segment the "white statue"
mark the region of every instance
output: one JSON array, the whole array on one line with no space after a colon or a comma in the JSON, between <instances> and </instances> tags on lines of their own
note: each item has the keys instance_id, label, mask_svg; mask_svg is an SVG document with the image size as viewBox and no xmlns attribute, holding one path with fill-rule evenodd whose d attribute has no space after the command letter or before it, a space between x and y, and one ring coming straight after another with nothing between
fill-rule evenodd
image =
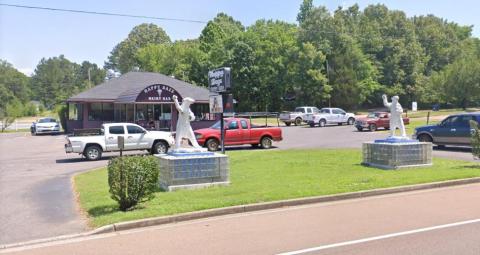
<instances>
[{"instance_id":1,"label":"white statue","mask_svg":"<svg viewBox=\"0 0 480 255\"><path fill-rule=\"evenodd\" d=\"M187 97L183 99L182 105L179 104L177 96L173 94L173 98L178 114L178 119L176 127L175 144L175 149L180 149L182 145L182 139L188 139L191 143L194 148L201 148L196 139L193 131L189 122L195 120L195 117L193 113L190 109L190 105L196 101L194 99Z\"/></svg>"},{"instance_id":2,"label":"white statue","mask_svg":"<svg viewBox=\"0 0 480 255\"><path fill-rule=\"evenodd\" d=\"M382 95L383 101L384 106L390 109L390 123L389 121L390 129L390 137L395 137L395 132L397 128L400 129L401 134L400 138L407 138L405 128L402 117L403 109L399 102L398 103L399 98L398 96L394 96L392 97L392 101L390 104L387 100L386 94Z\"/></svg>"}]
</instances>

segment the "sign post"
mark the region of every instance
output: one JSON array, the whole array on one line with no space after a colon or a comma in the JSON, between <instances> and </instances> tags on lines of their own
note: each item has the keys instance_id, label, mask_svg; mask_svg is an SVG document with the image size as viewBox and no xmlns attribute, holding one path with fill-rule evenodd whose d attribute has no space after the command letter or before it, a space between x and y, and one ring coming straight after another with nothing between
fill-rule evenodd
<instances>
[{"instance_id":1,"label":"sign post","mask_svg":"<svg viewBox=\"0 0 480 255\"><path fill-rule=\"evenodd\" d=\"M122 157L124 146L124 136L118 136L117 139L117 144L120 151L120 157Z\"/></svg>"},{"instance_id":2,"label":"sign post","mask_svg":"<svg viewBox=\"0 0 480 255\"><path fill-rule=\"evenodd\" d=\"M210 99L210 107L211 113L220 113L220 121L221 143L221 150L224 155L225 149L224 142L225 138L224 119L224 104L223 95L230 93L231 89L231 67L222 67L208 72L208 77L209 89L211 94Z\"/></svg>"}]
</instances>

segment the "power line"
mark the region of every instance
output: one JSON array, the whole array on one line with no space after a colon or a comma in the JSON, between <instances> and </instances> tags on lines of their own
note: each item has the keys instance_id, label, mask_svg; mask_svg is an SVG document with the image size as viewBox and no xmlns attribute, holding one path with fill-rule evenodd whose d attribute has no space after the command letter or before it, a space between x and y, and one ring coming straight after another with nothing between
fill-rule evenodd
<instances>
[{"instance_id":1,"label":"power line","mask_svg":"<svg viewBox=\"0 0 480 255\"><path fill-rule=\"evenodd\" d=\"M12 4L8 4L0 3L0 6L14 7L19 8L32 9L52 11L67 12L85 14L101 15L110 16L127 17L134 18L153 19L157 20L172 21L184 22L195 23L199 23L206 24L207 22L205 21L185 19L171 18L158 17L150 16L136 15L116 13L103 12L89 11L80 10L66 9L55 8L35 6L18 5Z\"/></svg>"}]
</instances>

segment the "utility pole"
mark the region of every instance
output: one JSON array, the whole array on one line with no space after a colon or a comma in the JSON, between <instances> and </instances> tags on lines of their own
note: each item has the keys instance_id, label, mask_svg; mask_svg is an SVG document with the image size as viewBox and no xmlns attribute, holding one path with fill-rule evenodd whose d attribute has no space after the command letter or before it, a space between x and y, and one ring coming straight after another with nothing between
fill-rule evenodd
<instances>
[{"instance_id":1,"label":"utility pole","mask_svg":"<svg viewBox=\"0 0 480 255\"><path fill-rule=\"evenodd\" d=\"M326 70L327 78L327 82L330 86L329 70L328 58L326 58ZM329 94L328 102L330 108L331 106L331 96Z\"/></svg>"},{"instance_id":2,"label":"utility pole","mask_svg":"<svg viewBox=\"0 0 480 255\"><path fill-rule=\"evenodd\" d=\"M91 67L89 67L87 71L88 75L88 88L91 88L92 84L91 83Z\"/></svg>"}]
</instances>

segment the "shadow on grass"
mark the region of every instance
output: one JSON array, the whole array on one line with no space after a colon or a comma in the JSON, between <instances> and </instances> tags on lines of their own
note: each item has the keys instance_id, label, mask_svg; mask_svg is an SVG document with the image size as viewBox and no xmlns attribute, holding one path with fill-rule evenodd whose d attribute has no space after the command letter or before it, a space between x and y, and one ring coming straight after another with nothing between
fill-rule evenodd
<instances>
[{"instance_id":1,"label":"shadow on grass","mask_svg":"<svg viewBox=\"0 0 480 255\"><path fill-rule=\"evenodd\" d=\"M459 166L455 168L457 169L476 169L480 170L480 164L476 164L478 165L473 165Z\"/></svg>"},{"instance_id":2,"label":"shadow on grass","mask_svg":"<svg viewBox=\"0 0 480 255\"><path fill-rule=\"evenodd\" d=\"M111 204L113 205L99 206L95 207L88 210L88 214L92 216L93 217L97 217L105 215L107 215L118 212L121 212L117 204Z\"/></svg>"},{"instance_id":3,"label":"shadow on grass","mask_svg":"<svg viewBox=\"0 0 480 255\"><path fill-rule=\"evenodd\" d=\"M453 146L443 147L435 146L434 145L433 150L438 151L444 151L461 152L467 152L471 153L472 151L472 149L468 147L451 147Z\"/></svg>"}]
</instances>

